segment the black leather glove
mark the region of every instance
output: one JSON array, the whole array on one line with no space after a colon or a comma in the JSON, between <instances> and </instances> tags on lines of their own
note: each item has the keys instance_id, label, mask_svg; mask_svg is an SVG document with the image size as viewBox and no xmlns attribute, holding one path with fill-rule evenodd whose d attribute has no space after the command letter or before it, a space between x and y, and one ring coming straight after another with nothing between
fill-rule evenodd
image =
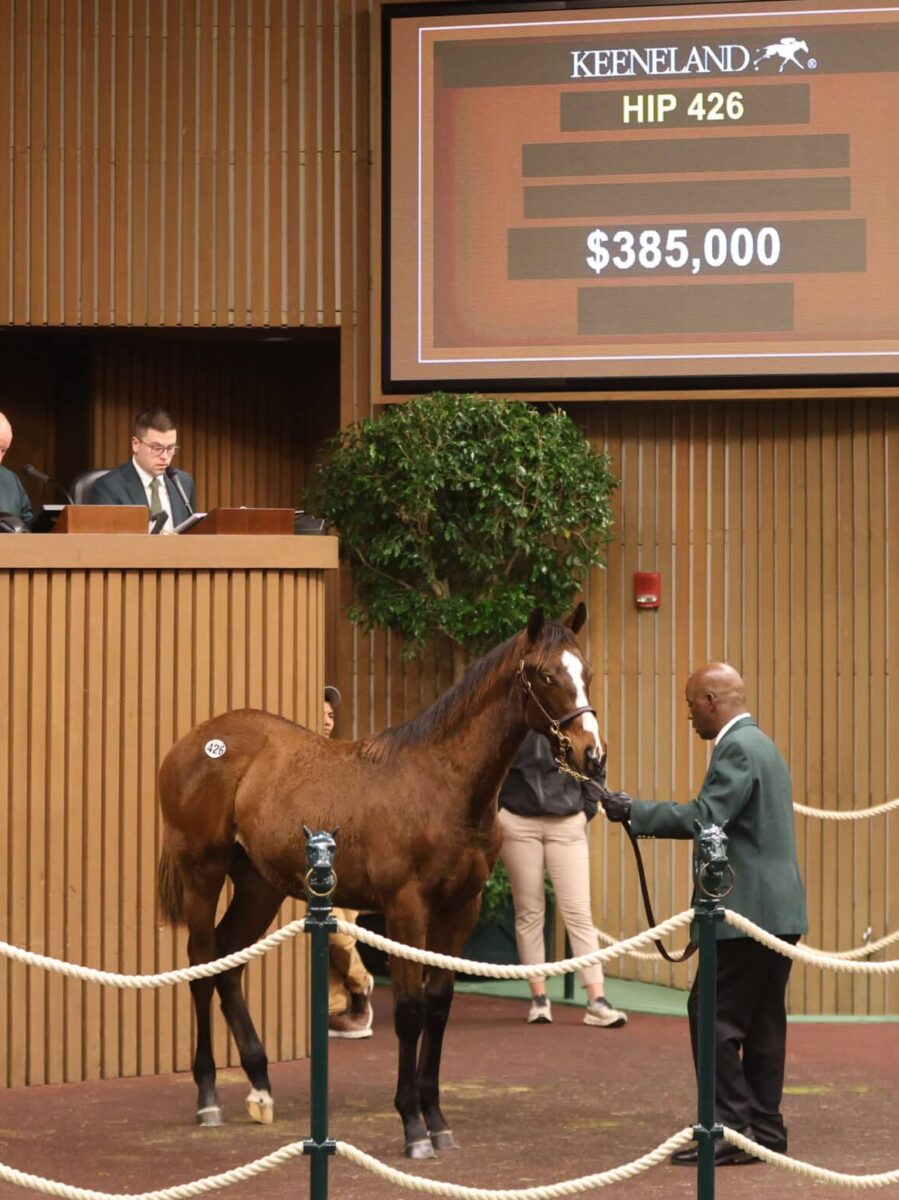
<instances>
[{"instance_id":1,"label":"black leather glove","mask_svg":"<svg viewBox=\"0 0 899 1200\"><path fill-rule=\"evenodd\" d=\"M607 818L613 822L621 822L629 820L632 802L632 798L627 792L604 790L601 801Z\"/></svg>"}]
</instances>

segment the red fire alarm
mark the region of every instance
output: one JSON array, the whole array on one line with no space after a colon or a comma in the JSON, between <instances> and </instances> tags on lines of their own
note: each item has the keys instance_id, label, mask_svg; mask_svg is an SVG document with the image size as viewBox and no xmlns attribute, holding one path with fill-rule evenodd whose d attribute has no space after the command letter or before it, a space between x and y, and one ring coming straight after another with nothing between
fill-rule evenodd
<instances>
[{"instance_id":1,"label":"red fire alarm","mask_svg":"<svg viewBox=\"0 0 899 1200\"><path fill-rule=\"evenodd\" d=\"M660 607L661 591L661 577L659 572L635 572L634 577L634 598L637 608L656 608Z\"/></svg>"}]
</instances>

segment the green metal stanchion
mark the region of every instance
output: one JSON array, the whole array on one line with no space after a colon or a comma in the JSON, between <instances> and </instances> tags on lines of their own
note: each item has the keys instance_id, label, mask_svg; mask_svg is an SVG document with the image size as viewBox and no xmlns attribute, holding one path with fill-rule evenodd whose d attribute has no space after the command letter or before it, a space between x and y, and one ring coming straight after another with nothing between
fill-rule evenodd
<instances>
[{"instance_id":1,"label":"green metal stanchion","mask_svg":"<svg viewBox=\"0 0 899 1200\"><path fill-rule=\"evenodd\" d=\"M715 1200L715 1145L723 1136L722 1126L715 1121L716 1063L716 988L717 956L716 925L723 919L724 911L721 901L733 888L733 872L724 853L727 841L726 835L716 826L706 826L699 830L697 852L694 857L695 887L694 907L698 929L699 960L698 977L697 1073L698 1077L698 1119L693 1131L698 1147L697 1195L700 1200Z\"/></svg>"},{"instance_id":2,"label":"green metal stanchion","mask_svg":"<svg viewBox=\"0 0 899 1200\"><path fill-rule=\"evenodd\" d=\"M323 832L313 833L304 827L306 838L306 862L305 888L308 906L305 929L311 937L311 1059L310 1136L304 1140L304 1154L310 1155L310 1200L328 1200L328 1158L335 1153L335 1141L328 1136L328 985L329 967L328 934L336 929L331 900L336 884L333 862L336 846L333 835Z\"/></svg>"}]
</instances>

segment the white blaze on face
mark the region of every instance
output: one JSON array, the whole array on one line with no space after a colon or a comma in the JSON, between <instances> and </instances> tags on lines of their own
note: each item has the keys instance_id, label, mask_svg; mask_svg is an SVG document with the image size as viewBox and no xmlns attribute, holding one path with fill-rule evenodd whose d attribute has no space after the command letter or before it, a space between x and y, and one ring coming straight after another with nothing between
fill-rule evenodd
<instances>
[{"instance_id":1,"label":"white blaze on face","mask_svg":"<svg viewBox=\"0 0 899 1200\"><path fill-rule=\"evenodd\" d=\"M589 704L584 678L583 663L580 658L569 650L564 650L561 657L562 662L571 679L575 694L575 707L581 707ZM580 718L584 731L593 737L596 752L601 755L605 750L600 736L598 724L596 717L593 713L587 712L582 714Z\"/></svg>"}]
</instances>

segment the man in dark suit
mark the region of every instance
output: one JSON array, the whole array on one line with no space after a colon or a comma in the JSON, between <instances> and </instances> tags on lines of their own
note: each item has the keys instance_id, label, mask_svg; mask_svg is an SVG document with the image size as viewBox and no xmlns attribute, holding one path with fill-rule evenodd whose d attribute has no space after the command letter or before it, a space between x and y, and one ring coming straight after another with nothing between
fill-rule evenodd
<instances>
[{"instance_id":1,"label":"man in dark suit","mask_svg":"<svg viewBox=\"0 0 899 1200\"><path fill-rule=\"evenodd\" d=\"M795 943L808 929L805 894L797 860L789 770L773 742L758 727L746 708L745 687L739 673L727 663L711 663L696 671L687 682L685 696L692 724L699 737L716 742L698 798L682 804L634 800L624 792L609 792L603 803L610 821L629 820L634 835L693 839L695 821L724 827L728 836L728 858L734 873L734 887L725 905L781 939ZM722 921L717 930L716 1120L774 1150L786 1152L787 1135L780 1109L783 1089L786 1036L785 993L793 961L741 934ZM759 1161L723 1140L716 1143L716 1164L740 1165ZM698 993L695 980L688 1004L693 1054L696 1062ZM695 1165L699 1150L692 1146L673 1155L674 1163Z\"/></svg>"},{"instance_id":2,"label":"man in dark suit","mask_svg":"<svg viewBox=\"0 0 899 1200\"><path fill-rule=\"evenodd\" d=\"M187 473L172 467L172 461L179 448L176 427L169 414L159 407L142 413L136 418L131 442L132 460L100 476L92 488L87 501L92 504L146 505L152 519L164 511L168 517L162 529L168 533L196 510L194 479Z\"/></svg>"},{"instance_id":3,"label":"man in dark suit","mask_svg":"<svg viewBox=\"0 0 899 1200\"><path fill-rule=\"evenodd\" d=\"M28 496L18 477L10 470L0 465L0 513L9 514L22 520L27 525L31 523L33 514ZM12 443L13 435L11 424L4 414L0 412L0 464Z\"/></svg>"}]
</instances>

